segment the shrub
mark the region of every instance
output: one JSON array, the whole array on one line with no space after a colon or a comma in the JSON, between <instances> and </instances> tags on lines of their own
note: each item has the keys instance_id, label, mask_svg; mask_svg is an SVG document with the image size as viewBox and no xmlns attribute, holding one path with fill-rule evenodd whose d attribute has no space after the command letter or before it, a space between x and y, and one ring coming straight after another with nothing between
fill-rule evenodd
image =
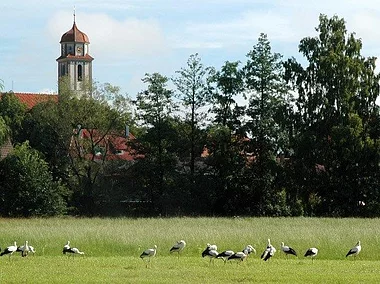
<instances>
[{"instance_id":1,"label":"shrub","mask_svg":"<svg viewBox=\"0 0 380 284\"><path fill-rule=\"evenodd\" d=\"M26 217L35 216L48 216L59 215L65 213L66 205L64 197L67 193L66 187L59 181L54 181L50 172L49 172L47 163L41 158L39 152L31 148L28 141L16 146L13 152L0 162L0 179L2 182L0 185L0 214L4 216L22 216Z\"/></svg>"}]
</instances>

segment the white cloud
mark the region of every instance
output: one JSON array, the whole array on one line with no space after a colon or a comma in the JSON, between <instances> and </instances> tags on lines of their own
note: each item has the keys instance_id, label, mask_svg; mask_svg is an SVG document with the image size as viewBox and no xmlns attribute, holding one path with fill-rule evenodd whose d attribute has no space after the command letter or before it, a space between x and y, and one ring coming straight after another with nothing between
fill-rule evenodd
<instances>
[{"instance_id":1,"label":"white cloud","mask_svg":"<svg viewBox=\"0 0 380 284\"><path fill-rule=\"evenodd\" d=\"M177 48L190 47L195 46L201 48L224 48L232 46L251 45L258 37L260 33L266 33L271 40L286 42L298 42L302 36L313 30L313 24L309 29L305 23L299 24L307 18L302 17L297 17L291 13L285 14L280 11L264 10L249 10L241 13L234 18L212 23L193 23L188 25L183 34L177 34ZM317 17L314 22L318 21ZM297 25L297 29L293 28Z\"/></svg>"},{"instance_id":2,"label":"white cloud","mask_svg":"<svg viewBox=\"0 0 380 284\"><path fill-rule=\"evenodd\" d=\"M89 36L90 44L90 55L107 60L123 60L139 56L151 56L156 54L165 52L167 49L167 45L164 34L158 22L152 19L142 20L135 18L127 18L123 20L117 20L105 14L84 14L82 13L77 15L76 19L77 27ZM61 35L72 28L68 23L72 23L73 17L69 12L59 12L54 14L48 24L50 36L57 42L57 35ZM97 43L91 46L91 42Z\"/></svg>"},{"instance_id":3,"label":"white cloud","mask_svg":"<svg viewBox=\"0 0 380 284\"><path fill-rule=\"evenodd\" d=\"M240 13L233 14L233 17L227 16L213 21L195 22L187 22L183 30L175 33L173 37L176 48L201 48L205 49L216 48L228 48L232 46L243 46L252 45L262 32L267 34L270 40L276 42L277 45L286 44L292 44L296 47L302 38L316 35L315 27L319 25L319 14L326 14L329 18L335 15L346 20L348 32L356 32L357 36L366 40L373 46L379 42L380 34L378 27L380 23L380 9L375 7L376 1L372 0L355 1L353 0L325 0L315 1L293 0L281 1L283 0L274 0L270 1L257 1L261 3L246 3L247 9L240 9ZM227 9L231 1L222 1L221 5L225 4Z\"/></svg>"}]
</instances>

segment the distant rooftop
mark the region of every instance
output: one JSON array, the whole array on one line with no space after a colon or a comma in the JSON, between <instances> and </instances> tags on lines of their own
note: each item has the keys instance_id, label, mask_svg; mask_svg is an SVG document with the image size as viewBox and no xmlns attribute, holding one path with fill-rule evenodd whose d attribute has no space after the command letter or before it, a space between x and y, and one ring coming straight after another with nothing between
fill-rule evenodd
<instances>
[{"instance_id":1,"label":"distant rooftop","mask_svg":"<svg viewBox=\"0 0 380 284\"><path fill-rule=\"evenodd\" d=\"M32 93L13 93L20 101L20 102L24 103L27 107L29 109L33 108L35 105L39 103L44 102L51 100L55 102L58 102L58 94L52 94Z\"/></svg>"}]
</instances>

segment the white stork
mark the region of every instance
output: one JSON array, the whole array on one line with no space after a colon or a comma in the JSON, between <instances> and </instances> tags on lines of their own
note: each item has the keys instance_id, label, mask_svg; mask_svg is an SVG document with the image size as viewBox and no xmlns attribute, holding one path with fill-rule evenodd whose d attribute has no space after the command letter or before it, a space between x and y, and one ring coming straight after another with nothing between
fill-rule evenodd
<instances>
[{"instance_id":1,"label":"white stork","mask_svg":"<svg viewBox=\"0 0 380 284\"><path fill-rule=\"evenodd\" d=\"M17 251L21 251L21 256L23 257L27 257L30 251L30 248L28 244L28 240L27 242L26 240L24 245L17 248Z\"/></svg>"},{"instance_id":2,"label":"white stork","mask_svg":"<svg viewBox=\"0 0 380 284\"><path fill-rule=\"evenodd\" d=\"M219 253L218 253L216 249L218 248L216 247L218 246L214 245L207 244L207 245L206 249L202 252L202 257L209 257L210 259L210 263L211 263L213 259L217 257Z\"/></svg>"},{"instance_id":3,"label":"white stork","mask_svg":"<svg viewBox=\"0 0 380 284\"><path fill-rule=\"evenodd\" d=\"M178 253L178 257L179 259L180 252L185 248L186 244L187 243L183 240L179 240L181 241L177 241L170 250L170 253L176 252Z\"/></svg>"},{"instance_id":4,"label":"white stork","mask_svg":"<svg viewBox=\"0 0 380 284\"><path fill-rule=\"evenodd\" d=\"M235 252L231 250L228 250L224 251L220 253L216 256L217 260L219 258L223 259L223 260L226 264L227 259L234 254L235 254Z\"/></svg>"},{"instance_id":5,"label":"white stork","mask_svg":"<svg viewBox=\"0 0 380 284\"><path fill-rule=\"evenodd\" d=\"M287 255L292 255L297 256L297 255L296 251L292 248L288 246L285 246L283 241L281 244L281 249L285 254L287 258L289 256Z\"/></svg>"},{"instance_id":6,"label":"white stork","mask_svg":"<svg viewBox=\"0 0 380 284\"><path fill-rule=\"evenodd\" d=\"M355 257L360 253L361 249L361 243L359 240L356 245L352 248L350 249L346 255L346 257L350 256L351 255Z\"/></svg>"},{"instance_id":7,"label":"white stork","mask_svg":"<svg viewBox=\"0 0 380 284\"><path fill-rule=\"evenodd\" d=\"M141 253L140 257L143 261L145 259L143 258L148 258L148 260L146 266L147 268L148 266L148 262L150 262L152 257L155 257L157 250L157 245L153 245L155 246L153 248L147 249Z\"/></svg>"},{"instance_id":8,"label":"white stork","mask_svg":"<svg viewBox=\"0 0 380 284\"><path fill-rule=\"evenodd\" d=\"M271 245L270 240L271 239L268 239L268 243L266 248L263 252L261 256L261 260L262 258L265 262L266 261L272 257L273 257L276 251L276 249Z\"/></svg>"},{"instance_id":9,"label":"white stork","mask_svg":"<svg viewBox=\"0 0 380 284\"><path fill-rule=\"evenodd\" d=\"M74 256L76 254L82 255L86 254L84 252L79 250L78 248L74 247L70 247L70 242L69 240L65 246L64 246L63 250L63 254L67 254L66 253L70 254Z\"/></svg>"},{"instance_id":10,"label":"white stork","mask_svg":"<svg viewBox=\"0 0 380 284\"><path fill-rule=\"evenodd\" d=\"M304 256L306 257L310 256L308 257L311 257L312 261L313 262L315 255L316 257L318 253L318 249L314 247L313 248L309 248L306 252Z\"/></svg>"},{"instance_id":11,"label":"white stork","mask_svg":"<svg viewBox=\"0 0 380 284\"><path fill-rule=\"evenodd\" d=\"M6 254L9 254L9 259L11 255L16 251L17 251L17 245L15 240L14 245L10 246L9 245L6 249L5 248L3 252L1 252L0 256L2 256Z\"/></svg>"}]
</instances>

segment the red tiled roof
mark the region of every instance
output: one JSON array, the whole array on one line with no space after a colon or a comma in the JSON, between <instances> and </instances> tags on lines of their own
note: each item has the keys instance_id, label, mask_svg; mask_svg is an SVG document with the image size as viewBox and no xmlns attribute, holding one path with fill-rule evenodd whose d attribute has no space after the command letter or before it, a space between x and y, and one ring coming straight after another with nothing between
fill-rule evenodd
<instances>
[{"instance_id":1,"label":"red tiled roof","mask_svg":"<svg viewBox=\"0 0 380 284\"><path fill-rule=\"evenodd\" d=\"M68 31L62 35L60 43L65 42L72 42L89 43L89 39L87 35L79 30L77 27L75 21L72 28L72 29Z\"/></svg>"},{"instance_id":2,"label":"red tiled roof","mask_svg":"<svg viewBox=\"0 0 380 284\"><path fill-rule=\"evenodd\" d=\"M104 147L108 149L106 155L106 160L123 160L132 161L138 159L143 158L143 156L135 153L128 145L128 141L136 139L134 135L130 133L128 134L128 138L117 134L110 133L103 138L99 143L99 147ZM91 135L93 136L92 139L96 140L100 139L99 133L95 130L81 129L79 133L81 139L91 139ZM96 154L87 153L86 157L87 159L102 160L103 158L102 153ZM74 133L76 134L79 132L75 129ZM73 139L71 145L73 150Z\"/></svg>"},{"instance_id":3,"label":"red tiled roof","mask_svg":"<svg viewBox=\"0 0 380 284\"><path fill-rule=\"evenodd\" d=\"M47 102L47 101L51 100L55 102L58 102L58 95L56 94L48 94L30 93L14 93L14 94L20 101L20 102L24 103L27 107L29 109L33 108L36 104L43 102Z\"/></svg>"}]
</instances>

